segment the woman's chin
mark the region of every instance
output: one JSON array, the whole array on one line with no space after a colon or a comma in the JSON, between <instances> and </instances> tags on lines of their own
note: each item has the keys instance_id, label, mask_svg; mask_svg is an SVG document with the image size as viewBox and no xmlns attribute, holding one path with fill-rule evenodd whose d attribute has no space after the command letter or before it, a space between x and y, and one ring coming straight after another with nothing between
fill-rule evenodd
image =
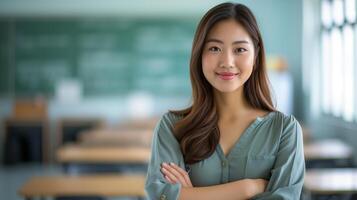
<instances>
[{"instance_id":1,"label":"woman's chin","mask_svg":"<svg viewBox=\"0 0 357 200\"><path fill-rule=\"evenodd\" d=\"M236 91L240 88L238 87L219 87L215 88L216 90L217 91L223 93L231 93Z\"/></svg>"}]
</instances>

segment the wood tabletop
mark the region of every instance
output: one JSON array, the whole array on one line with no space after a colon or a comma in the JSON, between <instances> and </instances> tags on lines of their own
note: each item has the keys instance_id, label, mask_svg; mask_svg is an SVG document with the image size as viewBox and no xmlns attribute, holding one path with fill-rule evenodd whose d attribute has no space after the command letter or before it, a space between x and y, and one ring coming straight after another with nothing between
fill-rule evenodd
<instances>
[{"instance_id":1,"label":"wood tabletop","mask_svg":"<svg viewBox=\"0 0 357 200\"><path fill-rule=\"evenodd\" d=\"M107 129L102 128L81 132L79 139L79 143L83 145L98 146L141 146L150 147L152 138L153 131L150 129L139 129L135 130L133 129L129 130L117 129Z\"/></svg>"},{"instance_id":2,"label":"wood tabletop","mask_svg":"<svg viewBox=\"0 0 357 200\"><path fill-rule=\"evenodd\" d=\"M312 169L307 171L305 176L304 187L309 191L313 193L324 194L338 194L353 193L357 193L357 168L335 168L333 169Z\"/></svg>"},{"instance_id":3,"label":"wood tabletop","mask_svg":"<svg viewBox=\"0 0 357 200\"><path fill-rule=\"evenodd\" d=\"M105 174L107 175L96 175L74 176L63 175L57 176L40 176L34 177L29 180L19 189L18 194L24 197L47 196L103 196L107 197L112 196L138 196L142 197L145 196L144 186L145 182L145 175L119 175L115 174L111 175Z\"/></svg>"},{"instance_id":4,"label":"wood tabletop","mask_svg":"<svg viewBox=\"0 0 357 200\"><path fill-rule=\"evenodd\" d=\"M306 160L319 159L348 159L352 157L353 152L351 147L339 140L331 139L327 139L329 140L324 140L316 142L309 143L304 145L304 150L305 158Z\"/></svg>"},{"instance_id":5,"label":"wood tabletop","mask_svg":"<svg viewBox=\"0 0 357 200\"><path fill-rule=\"evenodd\" d=\"M79 163L131 163L137 164L142 163L148 163L150 158L151 151L149 147L139 147L131 146L127 147L115 146L90 146L75 144L70 144L60 147L57 151L57 160L62 163L68 163L72 162Z\"/></svg>"}]
</instances>

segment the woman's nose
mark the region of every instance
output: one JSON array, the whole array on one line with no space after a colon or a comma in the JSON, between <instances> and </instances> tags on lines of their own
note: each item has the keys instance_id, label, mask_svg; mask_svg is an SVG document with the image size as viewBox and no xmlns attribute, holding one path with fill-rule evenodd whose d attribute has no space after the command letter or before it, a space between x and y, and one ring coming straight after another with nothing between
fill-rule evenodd
<instances>
[{"instance_id":1,"label":"woman's nose","mask_svg":"<svg viewBox=\"0 0 357 200\"><path fill-rule=\"evenodd\" d=\"M234 65L234 57L231 52L225 52L220 55L222 55L221 57L220 66L223 67L233 67Z\"/></svg>"}]
</instances>

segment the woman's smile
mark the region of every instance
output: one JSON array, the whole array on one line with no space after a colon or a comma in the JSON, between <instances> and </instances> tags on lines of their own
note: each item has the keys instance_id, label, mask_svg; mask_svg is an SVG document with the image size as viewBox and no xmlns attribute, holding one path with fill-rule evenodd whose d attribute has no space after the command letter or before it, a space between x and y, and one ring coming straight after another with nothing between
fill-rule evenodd
<instances>
[{"instance_id":1,"label":"woman's smile","mask_svg":"<svg viewBox=\"0 0 357 200\"><path fill-rule=\"evenodd\" d=\"M235 78L235 77L239 75L239 73L225 72L217 72L215 73L220 79L225 80L231 80Z\"/></svg>"}]
</instances>

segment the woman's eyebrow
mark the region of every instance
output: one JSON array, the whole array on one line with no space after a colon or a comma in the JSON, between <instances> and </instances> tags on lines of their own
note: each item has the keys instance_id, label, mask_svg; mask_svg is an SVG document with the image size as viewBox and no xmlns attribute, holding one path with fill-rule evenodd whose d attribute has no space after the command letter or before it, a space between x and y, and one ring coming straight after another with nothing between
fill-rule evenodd
<instances>
[{"instance_id":1,"label":"woman's eyebrow","mask_svg":"<svg viewBox=\"0 0 357 200\"><path fill-rule=\"evenodd\" d=\"M213 42L224 44L224 42L218 39L212 38L210 38L206 40L206 43ZM231 43L234 44L239 44L244 43L248 44L250 43L246 40L238 40Z\"/></svg>"}]
</instances>

